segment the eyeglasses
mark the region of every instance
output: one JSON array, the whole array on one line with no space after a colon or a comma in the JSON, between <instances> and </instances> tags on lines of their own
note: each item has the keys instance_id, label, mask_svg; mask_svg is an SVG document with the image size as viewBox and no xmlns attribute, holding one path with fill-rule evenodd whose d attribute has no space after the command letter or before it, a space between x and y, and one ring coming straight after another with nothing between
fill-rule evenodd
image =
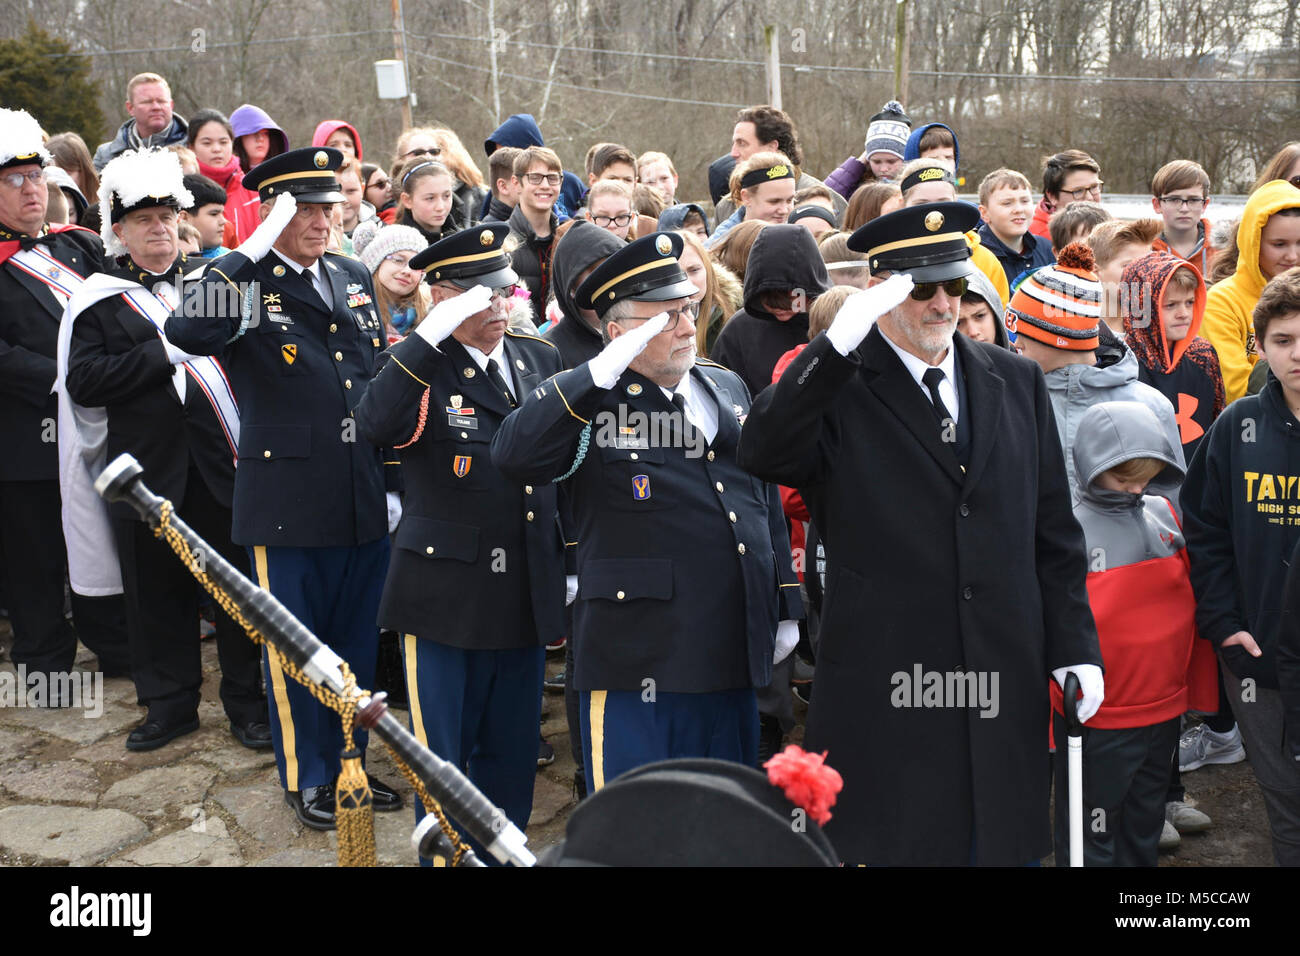
<instances>
[{"instance_id":1,"label":"eyeglasses","mask_svg":"<svg viewBox=\"0 0 1300 956\"><path fill-rule=\"evenodd\" d=\"M386 178L370 182L366 188L374 188L387 189L390 184L390 180Z\"/></svg>"},{"instance_id":2,"label":"eyeglasses","mask_svg":"<svg viewBox=\"0 0 1300 956\"><path fill-rule=\"evenodd\" d=\"M36 185L42 185L46 183L46 175L44 169L36 169L26 173L14 172L6 173L0 176L0 181L12 189L20 189L27 182Z\"/></svg>"},{"instance_id":3,"label":"eyeglasses","mask_svg":"<svg viewBox=\"0 0 1300 956\"><path fill-rule=\"evenodd\" d=\"M417 148L409 150L403 154L404 158L410 158L422 155L427 155L436 157L440 155L442 151L440 147L427 147L423 148Z\"/></svg>"},{"instance_id":4,"label":"eyeglasses","mask_svg":"<svg viewBox=\"0 0 1300 956\"><path fill-rule=\"evenodd\" d=\"M620 228L630 223L632 219L632 215L628 213L612 216L595 215L591 217L591 221L596 225L603 228L613 225Z\"/></svg>"},{"instance_id":5,"label":"eyeglasses","mask_svg":"<svg viewBox=\"0 0 1300 956\"><path fill-rule=\"evenodd\" d=\"M385 256L383 261L392 262L400 268L409 268L409 263L414 256L409 253L395 252Z\"/></svg>"},{"instance_id":6,"label":"eyeglasses","mask_svg":"<svg viewBox=\"0 0 1300 956\"><path fill-rule=\"evenodd\" d=\"M1203 197L1193 197L1161 196L1160 201L1163 205L1172 206L1176 205L1180 209L1188 209L1199 210L1207 204L1208 200Z\"/></svg>"},{"instance_id":7,"label":"eyeglasses","mask_svg":"<svg viewBox=\"0 0 1300 956\"><path fill-rule=\"evenodd\" d=\"M936 294L941 285L944 290L945 294L953 298L959 298L966 293L968 286L968 280L965 276L940 283L931 282L915 284L910 294L911 298L918 301L926 301L932 299Z\"/></svg>"},{"instance_id":8,"label":"eyeglasses","mask_svg":"<svg viewBox=\"0 0 1300 956\"><path fill-rule=\"evenodd\" d=\"M518 289L518 284L511 284L506 286L493 288L492 292L494 296L504 299L509 299L515 296Z\"/></svg>"},{"instance_id":9,"label":"eyeglasses","mask_svg":"<svg viewBox=\"0 0 1300 956\"><path fill-rule=\"evenodd\" d=\"M701 303L693 301L688 301L686 305L674 310L665 310L669 318L663 332L671 332L676 328L682 317L687 316L693 321L698 317Z\"/></svg>"},{"instance_id":10,"label":"eyeglasses","mask_svg":"<svg viewBox=\"0 0 1300 956\"><path fill-rule=\"evenodd\" d=\"M560 184L562 177L560 173L526 173L524 177L528 183L535 186L540 185L544 182L549 185L556 186Z\"/></svg>"},{"instance_id":11,"label":"eyeglasses","mask_svg":"<svg viewBox=\"0 0 1300 956\"><path fill-rule=\"evenodd\" d=\"M1078 189L1070 190L1062 190L1061 194L1071 196L1074 201L1081 201L1086 199L1090 195L1100 197L1104 182L1099 180L1095 183Z\"/></svg>"}]
</instances>

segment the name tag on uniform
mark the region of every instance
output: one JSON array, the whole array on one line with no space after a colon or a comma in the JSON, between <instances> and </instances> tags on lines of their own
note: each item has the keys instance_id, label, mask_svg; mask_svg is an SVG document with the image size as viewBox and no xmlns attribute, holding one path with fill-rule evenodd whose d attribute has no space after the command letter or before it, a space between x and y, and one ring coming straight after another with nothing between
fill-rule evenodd
<instances>
[{"instance_id":1,"label":"name tag on uniform","mask_svg":"<svg viewBox=\"0 0 1300 956\"><path fill-rule=\"evenodd\" d=\"M620 426L615 437L615 449L649 449L648 438L644 435L640 435L635 427Z\"/></svg>"},{"instance_id":2,"label":"name tag on uniform","mask_svg":"<svg viewBox=\"0 0 1300 956\"><path fill-rule=\"evenodd\" d=\"M448 421L450 426L466 429L476 429L479 428L477 418L462 415L448 414Z\"/></svg>"}]
</instances>

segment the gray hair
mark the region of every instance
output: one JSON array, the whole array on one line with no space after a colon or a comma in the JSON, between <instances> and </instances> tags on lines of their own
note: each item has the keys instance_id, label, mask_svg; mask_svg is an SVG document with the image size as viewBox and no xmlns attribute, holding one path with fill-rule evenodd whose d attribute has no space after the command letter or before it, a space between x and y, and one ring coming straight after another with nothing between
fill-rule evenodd
<instances>
[{"instance_id":1,"label":"gray hair","mask_svg":"<svg viewBox=\"0 0 1300 956\"><path fill-rule=\"evenodd\" d=\"M636 307L634 299L620 299L608 308L600 320L601 324L600 329L603 343L608 344L611 340L608 333L608 322L615 322L621 324L628 319L635 318Z\"/></svg>"}]
</instances>

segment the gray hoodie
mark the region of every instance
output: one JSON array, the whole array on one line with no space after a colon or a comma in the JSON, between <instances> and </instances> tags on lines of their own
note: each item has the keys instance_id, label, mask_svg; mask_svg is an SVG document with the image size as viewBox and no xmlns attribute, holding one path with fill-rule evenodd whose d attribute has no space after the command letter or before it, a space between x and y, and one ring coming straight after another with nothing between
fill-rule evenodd
<instances>
[{"instance_id":1,"label":"gray hoodie","mask_svg":"<svg viewBox=\"0 0 1300 956\"><path fill-rule=\"evenodd\" d=\"M1005 305L993 284L983 272L973 266L968 277L968 293L975 293L983 299L992 311L995 328L995 344L1003 348L1011 349L1008 332L1004 323Z\"/></svg>"},{"instance_id":2,"label":"gray hoodie","mask_svg":"<svg viewBox=\"0 0 1300 956\"><path fill-rule=\"evenodd\" d=\"M1171 445L1163 426L1146 404L1129 401L1110 401L1093 405L1080 417L1072 454L1074 469L1080 477L1080 486L1073 512L1084 532L1090 571L1101 571L1176 554L1184 545L1183 535L1165 500L1155 494L1135 494L1101 489L1092 483L1107 470L1135 458L1155 458L1168 466L1156 479L1164 485L1179 485L1183 476L1180 445Z\"/></svg>"},{"instance_id":3,"label":"gray hoodie","mask_svg":"<svg viewBox=\"0 0 1300 956\"><path fill-rule=\"evenodd\" d=\"M1154 388L1138 381L1139 365L1132 351L1120 344L1113 349L1098 349L1096 365L1072 364L1046 373L1045 377L1062 443L1073 500L1078 500L1079 484L1073 451L1080 422L1091 407L1104 402L1134 401L1142 403L1154 413L1175 452L1174 460L1181 474L1186 469L1174 408L1165 396ZM1162 474L1151 484L1151 492L1171 499L1177 508L1177 490L1182 478L1180 473L1178 479L1170 484Z\"/></svg>"}]
</instances>

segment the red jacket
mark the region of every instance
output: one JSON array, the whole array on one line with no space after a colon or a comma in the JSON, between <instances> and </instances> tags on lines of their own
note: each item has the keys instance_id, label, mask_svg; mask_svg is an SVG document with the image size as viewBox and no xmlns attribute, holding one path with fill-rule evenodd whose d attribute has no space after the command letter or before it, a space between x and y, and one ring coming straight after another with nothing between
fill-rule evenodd
<instances>
[{"instance_id":1,"label":"red jacket","mask_svg":"<svg viewBox=\"0 0 1300 956\"><path fill-rule=\"evenodd\" d=\"M790 531L790 539L794 568L801 582L804 580L804 572L807 565L806 544L806 524L810 519L807 508L797 490L791 487L779 485L778 488L783 510L788 520ZM779 380L784 371L799 353L806 347L806 343L797 346L783 354L774 366L772 379L773 383Z\"/></svg>"},{"instance_id":2,"label":"red jacket","mask_svg":"<svg viewBox=\"0 0 1300 956\"><path fill-rule=\"evenodd\" d=\"M237 156L232 156L230 161L223 167L215 167L199 161L200 172L223 187L226 192L225 218L234 226L235 242L228 247L233 248L248 238L260 223L259 211L260 199L258 193L243 186L242 170ZM228 241L228 234L222 241Z\"/></svg>"}]
</instances>

